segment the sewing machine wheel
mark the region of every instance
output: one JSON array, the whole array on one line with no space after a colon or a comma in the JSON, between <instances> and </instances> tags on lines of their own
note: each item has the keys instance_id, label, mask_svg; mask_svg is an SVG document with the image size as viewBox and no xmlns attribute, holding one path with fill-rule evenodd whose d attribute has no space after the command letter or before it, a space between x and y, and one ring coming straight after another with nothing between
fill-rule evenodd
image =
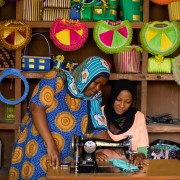
<instances>
[{"instance_id":1,"label":"sewing machine wheel","mask_svg":"<svg viewBox=\"0 0 180 180\"><path fill-rule=\"evenodd\" d=\"M73 155L74 156L77 149L76 145L79 145L79 143L81 139L81 137L80 136L76 136L75 134L72 135L71 146L71 151Z\"/></svg>"}]
</instances>

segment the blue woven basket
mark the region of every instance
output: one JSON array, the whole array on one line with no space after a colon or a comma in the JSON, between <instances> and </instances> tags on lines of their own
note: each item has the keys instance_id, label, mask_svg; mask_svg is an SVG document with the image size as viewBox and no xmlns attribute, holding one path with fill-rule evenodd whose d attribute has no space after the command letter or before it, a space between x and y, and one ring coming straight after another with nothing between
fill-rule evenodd
<instances>
[{"instance_id":1,"label":"blue woven basket","mask_svg":"<svg viewBox=\"0 0 180 180\"><path fill-rule=\"evenodd\" d=\"M50 46L48 41L46 37L42 34L40 33L36 33L31 36L33 37L37 35L39 35L43 37L47 43L48 47L48 49L49 57L32 56L30 56L26 55L27 46L25 47L24 52L23 58L22 61L22 70L25 71L48 71L52 69L53 63L51 56Z\"/></svg>"}]
</instances>

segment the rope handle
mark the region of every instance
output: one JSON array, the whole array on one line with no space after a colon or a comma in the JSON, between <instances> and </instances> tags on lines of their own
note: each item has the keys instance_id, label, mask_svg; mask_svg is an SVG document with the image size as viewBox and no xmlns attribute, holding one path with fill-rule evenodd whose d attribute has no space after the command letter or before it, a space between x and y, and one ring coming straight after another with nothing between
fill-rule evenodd
<instances>
[{"instance_id":1,"label":"rope handle","mask_svg":"<svg viewBox=\"0 0 180 180\"><path fill-rule=\"evenodd\" d=\"M155 21L151 23L151 26L155 26L153 27L160 25L161 26L162 25L169 26L171 23L168 21L161 21L163 22L157 21Z\"/></svg>"},{"instance_id":2,"label":"rope handle","mask_svg":"<svg viewBox=\"0 0 180 180\"><path fill-rule=\"evenodd\" d=\"M15 25L25 25L27 24L23 21L11 19L11 20L4 21L6 22L2 25L6 26L10 26L14 24Z\"/></svg>"},{"instance_id":3,"label":"rope handle","mask_svg":"<svg viewBox=\"0 0 180 180\"><path fill-rule=\"evenodd\" d=\"M32 37L39 35L43 37L47 43L48 48L49 58L51 55L51 51L49 43L47 38L45 38L47 37L40 33L35 33L31 35L33 36ZM26 46L24 50L24 57L26 55L27 49L28 46Z\"/></svg>"}]
</instances>

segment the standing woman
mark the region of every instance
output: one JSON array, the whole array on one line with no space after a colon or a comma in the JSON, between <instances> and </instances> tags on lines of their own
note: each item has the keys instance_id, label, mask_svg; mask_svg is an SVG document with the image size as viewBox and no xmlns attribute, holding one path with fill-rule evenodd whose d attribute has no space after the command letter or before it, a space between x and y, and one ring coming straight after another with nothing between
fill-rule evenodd
<instances>
[{"instance_id":1,"label":"standing woman","mask_svg":"<svg viewBox=\"0 0 180 180\"><path fill-rule=\"evenodd\" d=\"M107 131L101 130L105 128L101 108L101 88L105 85L109 78L110 72L109 64L103 59L97 56L93 56L86 59L76 68L72 74L65 70L53 70L47 73L44 78L40 80L38 84L35 88L29 105L28 110L21 123L17 140L14 146L11 165L9 173L9 180L18 180L25 179L38 180L46 179L47 168L50 166L57 168L62 160L72 160L72 155L70 146L71 142L72 134L84 137L88 136L87 131L93 136L97 138L102 137L108 138Z\"/></svg>"},{"instance_id":2,"label":"standing woman","mask_svg":"<svg viewBox=\"0 0 180 180\"><path fill-rule=\"evenodd\" d=\"M119 141L125 138L129 135L133 136L132 145L132 150L137 151L137 154L134 154L133 159L133 165L142 165L143 161L147 156L147 147L149 146L149 142L147 130L146 125L146 120L144 114L133 107L133 105L136 93L136 88L132 81L126 79L118 80L112 85L108 102L102 108L106 121L108 128L108 133L111 138L115 141ZM99 161L103 161L113 157L116 158L120 158L125 159L124 155L118 150L112 151L107 149L105 150L101 150L96 153L96 159Z\"/></svg>"}]
</instances>

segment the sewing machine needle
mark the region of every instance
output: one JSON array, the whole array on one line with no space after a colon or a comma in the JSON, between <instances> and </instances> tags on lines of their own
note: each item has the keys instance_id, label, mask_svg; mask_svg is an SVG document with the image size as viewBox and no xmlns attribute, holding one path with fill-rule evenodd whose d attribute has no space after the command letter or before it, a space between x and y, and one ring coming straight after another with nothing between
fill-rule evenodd
<instances>
[{"instance_id":1,"label":"sewing machine needle","mask_svg":"<svg viewBox=\"0 0 180 180\"><path fill-rule=\"evenodd\" d=\"M78 158L79 154L78 149L79 151L78 145L76 145L76 153L75 166L75 174L77 174L78 170Z\"/></svg>"}]
</instances>

